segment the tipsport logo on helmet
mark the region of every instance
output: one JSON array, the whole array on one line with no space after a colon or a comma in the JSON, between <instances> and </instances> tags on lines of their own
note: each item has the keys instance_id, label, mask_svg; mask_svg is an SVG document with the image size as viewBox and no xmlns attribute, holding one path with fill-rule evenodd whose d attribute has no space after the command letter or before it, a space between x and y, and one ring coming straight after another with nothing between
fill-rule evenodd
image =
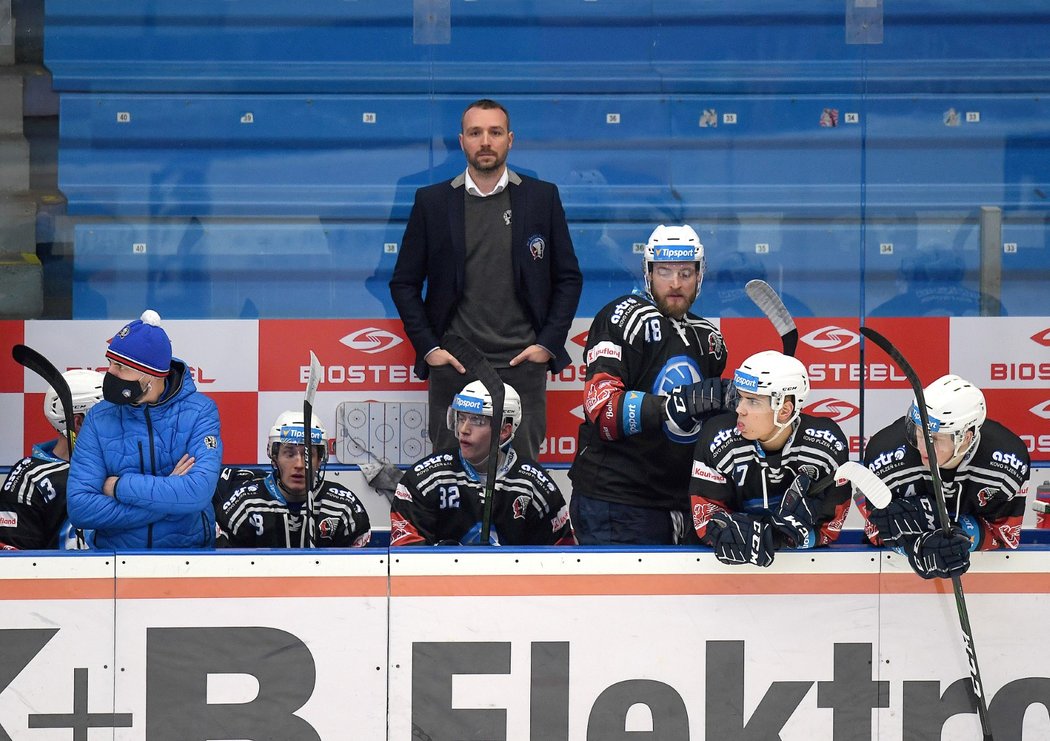
<instances>
[{"instance_id":1,"label":"tipsport logo on helmet","mask_svg":"<svg viewBox=\"0 0 1050 741\"><path fill-rule=\"evenodd\" d=\"M457 394L454 398L453 407L455 410L468 413L481 414L483 411L484 401L480 398L461 395Z\"/></svg>"},{"instance_id":2,"label":"tipsport logo on helmet","mask_svg":"<svg viewBox=\"0 0 1050 741\"><path fill-rule=\"evenodd\" d=\"M285 426L281 428L280 439L281 443L287 443L291 444L302 445L305 438L304 430L302 426ZM322 436L320 430L313 428L311 430L311 443L315 445L323 444Z\"/></svg>"},{"instance_id":3,"label":"tipsport logo on helmet","mask_svg":"<svg viewBox=\"0 0 1050 741\"><path fill-rule=\"evenodd\" d=\"M677 245L673 246L667 245L658 245L653 248L653 261L660 261L674 262L687 261L692 261L696 260L693 246L684 247Z\"/></svg>"},{"instance_id":4,"label":"tipsport logo on helmet","mask_svg":"<svg viewBox=\"0 0 1050 741\"><path fill-rule=\"evenodd\" d=\"M738 369L734 374L734 385L740 390L753 393L758 393L759 389L759 378L755 376L746 373Z\"/></svg>"},{"instance_id":5,"label":"tipsport logo on helmet","mask_svg":"<svg viewBox=\"0 0 1050 741\"><path fill-rule=\"evenodd\" d=\"M915 403L913 403L909 410L909 417L912 423L921 428L921 416ZM932 433L936 433L939 432L941 425L941 421L937 418L933 416L928 416L929 426L928 430Z\"/></svg>"}]
</instances>

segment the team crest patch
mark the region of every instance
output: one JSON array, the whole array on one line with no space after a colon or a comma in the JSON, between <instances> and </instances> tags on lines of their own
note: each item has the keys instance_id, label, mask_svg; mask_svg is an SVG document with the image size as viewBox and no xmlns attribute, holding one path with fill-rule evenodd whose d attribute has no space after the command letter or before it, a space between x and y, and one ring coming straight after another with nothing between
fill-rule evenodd
<instances>
[{"instance_id":1,"label":"team crest patch","mask_svg":"<svg viewBox=\"0 0 1050 741\"><path fill-rule=\"evenodd\" d=\"M530 253L535 261L543 259L545 248L545 242L541 235L534 235L528 239L527 243Z\"/></svg>"},{"instance_id":2,"label":"team crest patch","mask_svg":"<svg viewBox=\"0 0 1050 741\"><path fill-rule=\"evenodd\" d=\"M218 446L218 440L216 436L209 435L204 438L204 443L207 449L216 449Z\"/></svg>"},{"instance_id":3,"label":"team crest patch","mask_svg":"<svg viewBox=\"0 0 1050 741\"><path fill-rule=\"evenodd\" d=\"M709 343L708 352L718 359L722 357L725 349L724 344L724 340L721 334L717 332L714 332L709 335Z\"/></svg>"},{"instance_id":4,"label":"team crest patch","mask_svg":"<svg viewBox=\"0 0 1050 741\"><path fill-rule=\"evenodd\" d=\"M527 509L531 501L531 497L525 495L521 495L516 497L512 504L513 519L525 519Z\"/></svg>"}]
</instances>

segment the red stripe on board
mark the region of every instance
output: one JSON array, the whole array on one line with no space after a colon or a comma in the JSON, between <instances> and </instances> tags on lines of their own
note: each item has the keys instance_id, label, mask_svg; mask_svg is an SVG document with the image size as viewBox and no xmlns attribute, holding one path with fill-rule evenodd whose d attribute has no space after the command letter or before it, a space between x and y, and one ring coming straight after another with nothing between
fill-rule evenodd
<instances>
[{"instance_id":1,"label":"red stripe on board","mask_svg":"<svg viewBox=\"0 0 1050 741\"><path fill-rule=\"evenodd\" d=\"M0 580L0 600L126 599L265 598L296 597L387 597L387 577L305 577L197 577L175 578L123 578L115 581L111 578L71 579L12 579Z\"/></svg>"}]
</instances>

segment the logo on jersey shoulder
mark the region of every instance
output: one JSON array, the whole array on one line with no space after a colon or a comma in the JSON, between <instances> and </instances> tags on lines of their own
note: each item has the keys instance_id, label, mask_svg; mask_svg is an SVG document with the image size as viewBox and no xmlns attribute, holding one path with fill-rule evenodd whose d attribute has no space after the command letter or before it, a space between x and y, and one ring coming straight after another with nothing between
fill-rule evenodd
<instances>
[{"instance_id":1,"label":"logo on jersey shoulder","mask_svg":"<svg viewBox=\"0 0 1050 741\"><path fill-rule=\"evenodd\" d=\"M628 309L638 304L638 301L632 297L628 297L628 298L616 305L609 321L614 325L619 325Z\"/></svg>"},{"instance_id":2,"label":"logo on jersey shoulder","mask_svg":"<svg viewBox=\"0 0 1050 741\"><path fill-rule=\"evenodd\" d=\"M726 479L721 473L714 469L699 461L694 460L692 466L692 477L718 484L722 484L726 483Z\"/></svg>"},{"instance_id":3,"label":"logo on jersey shoulder","mask_svg":"<svg viewBox=\"0 0 1050 741\"><path fill-rule=\"evenodd\" d=\"M207 449L216 449L218 446L218 440L216 436L209 435L204 437L204 444Z\"/></svg>"},{"instance_id":4,"label":"logo on jersey shoulder","mask_svg":"<svg viewBox=\"0 0 1050 741\"><path fill-rule=\"evenodd\" d=\"M845 442L828 430L820 430L813 428L806 428L804 434L815 441L826 443L833 447L835 450L840 452L845 449Z\"/></svg>"},{"instance_id":5,"label":"logo on jersey shoulder","mask_svg":"<svg viewBox=\"0 0 1050 741\"><path fill-rule=\"evenodd\" d=\"M995 496L999 489L992 487L987 487L981 489L977 494L978 504L981 508L987 506Z\"/></svg>"},{"instance_id":6,"label":"logo on jersey shoulder","mask_svg":"<svg viewBox=\"0 0 1050 741\"><path fill-rule=\"evenodd\" d=\"M991 456L992 463L1001 465L998 467L1010 467L1022 476L1026 476L1028 472L1028 465L1023 460L1013 453L1007 453L1003 451L994 451Z\"/></svg>"},{"instance_id":7,"label":"logo on jersey shoulder","mask_svg":"<svg viewBox=\"0 0 1050 741\"><path fill-rule=\"evenodd\" d=\"M403 484L399 483L395 489L394 496L399 499L411 502L413 500L410 490Z\"/></svg>"},{"instance_id":8,"label":"logo on jersey shoulder","mask_svg":"<svg viewBox=\"0 0 1050 741\"><path fill-rule=\"evenodd\" d=\"M868 464L868 468L874 473L878 473L879 470L892 464L904 460L906 453L906 449L903 444L894 450L881 453Z\"/></svg>"},{"instance_id":9,"label":"logo on jersey shoulder","mask_svg":"<svg viewBox=\"0 0 1050 741\"><path fill-rule=\"evenodd\" d=\"M526 515L527 509L531 501L531 497L524 495L518 495L512 503L513 519L525 519Z\"/></svg>"},{"instance_id":10,"label":"logo on jersey shoulder","mask_svg":"<svg viewBox=\"0 0 1050 741\"><path fill-rule=\"evenodd\" d=\"M31 459L27 458L24 458L17 463L11 471L6 480L3 487L3 490L9 492L13 491L24 469L26 469L30 464Z\"/></svg>"},{"instance_id":11,"label":"logo on jersey shoulder","mask_svg":"<svg viewBox=\"0 0 1050 741\"><path fill-rule=\"evenodd\" d=\"M450 463L452 460L452 455L447 453L430 456L416 464L413 468L413 472L421 474L429 469Z\"/></svg>"},{"instance_id":12,"label":"logo on jersey shoulder","mask_svg":"<svg viewBox=\"0 0 1050 741\"><path fill-rule=\"evenodd\" d=\"M338 530L340 519L337 517L327 517L318 522L318 534L324 539L329 540L333 540Z\"/></svg>"},{"instance_id":13,"label":"logo on jersey shoulder","mask_svg":"<svg viewBox=\"0 0 1050 741\"><path fill-rule=\"evenodd\" d=\"M708 337L708 353L712 355L717 359L721 359L725 351L724 337L718 332L711 332Z\"/></svg>"},{"instance_id":14,"label":"logo on jersey shoulder","mask_svg":"<svg viewBox=\"0 0 1050 741\"><path fill-rule=\"evenodd\" d=\"M735 427L731 427L727 428L724 428L715 435L709 447L709 451L713 453L719 448L732 441L737 432Z\"/></svg>"},{"instance_id":15,"label":"logo on jersey shoulder","mask_svg":"<svg viewBox=\"0 0 1050 741\"><path fill-rule=\"evenodd\" d=\"M601 357L607 357L620 361L622 357L622 350L620 346L612 342L606 341L601 341L588 351L586 361L588 365L592 364L595 360Z\"/></svg>"},{"instance_id":16,"label":"logo on jersey shoulder","mask_svg":"<svg viewBox=\"0 0 1050 741\"><path fill-rule=\"evenodd\" d=\"M0 514L0 527L9 528L18 528L18 517L16 512L10 511L2 511Z\"/></svg>"}]
</instances>

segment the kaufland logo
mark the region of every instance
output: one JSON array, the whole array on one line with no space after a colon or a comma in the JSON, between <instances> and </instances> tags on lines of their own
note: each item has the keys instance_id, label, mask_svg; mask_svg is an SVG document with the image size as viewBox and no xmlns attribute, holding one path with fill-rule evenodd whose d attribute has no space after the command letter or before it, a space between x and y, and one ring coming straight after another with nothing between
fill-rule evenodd
<instances>
[{"instance_id":1,"label":"kaufland logo","mask_svg":"<svg viewBox=\"0 0 1050 741\"><path fill-rule=\"evenodd\" d=\"M1050 328L1047 328L1031 336L1031 339L1035 342L1045 347L1050 347Z\"/></svg>"},{"instance_id":2,"label":"kaufland logo","mask_svg":"<svg viewBox=\"0 0 1050 741\"><path fill-rule=\"evenodd\" d=\"M804 335L801 339L804 343L816 349L828 352L838 352L858 344L860 339L858 334L846 329L835 326L825 326Z\"/></svg>"},{"instance_id":3,"label":"kaufland logo","mask_svg":"<svg viewBox=\"0 0 1050 741\"><path fill-rule=\"evenodd\" d=\"M402 338L386 330L373 327L368 327L356 331L341 338L339 342L350 348L369 354L375 354L384 352L402 343Z\"/></svg>"},{"instance_id":4,"label":"kaufland logo","mask_svg":"<svg viewBox=\"0 0 1050 741\"><path fill-rule=\"evenodd\" d=\"M1048 400L1031 408L1029 411L1035 415L1043 419L1050 419L1050 400Z\"/></svg>"},{"instance_id":5,"label":"kaufland logo","mask_svg":"<svg viewBox=\"0 0 1050 741\"><path fill-rule=\"evenodd\" d=\"M693 261L695 253L693 247L683 247L655 246L653 252L654 260L659 261Z\"/></svg>"},{"instance_id":6,"label":"kaufland logo","mask_svg":"<svg viewBox=\"0 0 1050 741\"><path fill-rule=\"evenodd\" d=\"M859 415L859 408L851 403L840 399L829 399L810 405L806 408L806 412L815 416L828 417L837 423L845 421Z\"/></svg>"}]
</instances>

